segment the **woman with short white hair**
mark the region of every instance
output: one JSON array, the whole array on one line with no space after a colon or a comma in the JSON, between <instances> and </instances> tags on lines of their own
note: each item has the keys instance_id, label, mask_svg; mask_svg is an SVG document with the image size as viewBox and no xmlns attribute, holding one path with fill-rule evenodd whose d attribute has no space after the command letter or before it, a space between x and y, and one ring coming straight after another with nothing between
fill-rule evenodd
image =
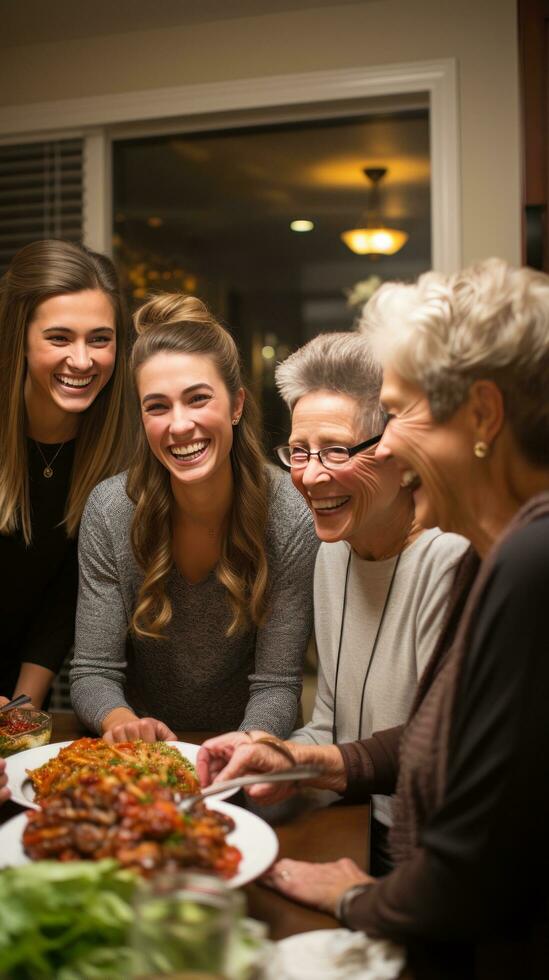
<instances>
[{"instance_id":1,"label":"woman with short white hair","mask_svg":"<svg viewBox=\"0 0 549 980\"><path fill-rule=\"evenodd\" d=\"M406 944L414 976L543 980L548 975L549 895L549 614L549 276L492 259L450 277L427 273L413 286L385 284L366 309L365 329L384 365L382 401L391 418L376 452L380 463L394 462L412 495L419 521L466 533L482 562L463 611L450 617L437 650L422 678L405 731L395 730L343 746L289 746L297 762L321 762L327 768L320 783L341 792L368 795L381 784L397 789L390 846L397 868L377 881L348 860L320 865L280 860L271 871L270 883L286 895L337 914L345 925ZM288 761L269 746L239 746L220 778L287 767Z\"/></svg>"},{"instance_id":2,"label":"woman with short white hair","mask_svg":"<svg viewBox=\"0 0 549 980\"><path fill-rule=\"evenodd\" d=\"M276 370L277 385L292 414L289 444L278 448L278 455L311 510L321 544L316 561L314 584L315 632L319 663L318 685L311 722L291 736L294 742L313 744L353 741L406 721L417 683L435 647L455 571L467 544L463 538L436 529L424 530L416 523L410 491L400 486L400 475L394 461L378 461L375 454L386 420L379 403L382 372L363 338L356 333L321 334L285 360ZM377 873L390 869L385 839L391 822L391 799L382 793L373 798L372 862Z\"/></svg>"}]
</instances>

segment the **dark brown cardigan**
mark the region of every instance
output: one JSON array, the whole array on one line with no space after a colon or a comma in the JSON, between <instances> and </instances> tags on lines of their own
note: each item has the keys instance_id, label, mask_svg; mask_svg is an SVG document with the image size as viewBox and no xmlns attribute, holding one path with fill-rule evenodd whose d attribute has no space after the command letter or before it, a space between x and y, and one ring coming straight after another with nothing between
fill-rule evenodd
<instances>
[{"instance_id":1,"label":"dark brown cardigan","mask_svg":"<svg viewBox=\"0 0 549 980\"><path fill-rule=\"evenodd\" d=\"M530 966L526 966L522 940L505 942L499 939L484 944L478 940L461 943L458 935L440 935L436 926L437 869L422 843L422 830L444 801L449 747L457 699L478 609L503 546L515 532L549 513L549 494L542 494L532 500L518 513L476 574L478 560L472 551L467 552L459 566L441 638L420 683L407 726L374 734L369 740L341 746L352 796L367 792L395 792L394 821L390 839L396 870L357 896L351 904L347 920L349 926L408 943L412 962L416 962L417 976L464 977L549 977L549 959L544 960L546 937L543 926L535 940L539 961L538 972L534 972L530 936L527 941ZM456 908L456 922L465 917L462 909Z\"/></svg>"}]
</instances>

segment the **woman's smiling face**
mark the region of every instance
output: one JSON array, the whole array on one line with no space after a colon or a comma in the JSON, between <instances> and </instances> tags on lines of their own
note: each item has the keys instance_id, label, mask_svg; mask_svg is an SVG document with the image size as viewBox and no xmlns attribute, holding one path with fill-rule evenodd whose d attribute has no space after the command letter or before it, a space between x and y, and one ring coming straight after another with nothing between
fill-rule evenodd
<instances>
[{"instance_id":1,"label":"woman's smiling face","mask_svg":"<svg viewBox=\"0 0 549 980\"><path fill-rule=\"evenodd\" d=\"M375 459L375 447L352 457L348 462L329 469L324 466L316 456L311 457L306 467L291 469L292 480L307 502L313 514L316 532L320 539L327 542L346 540L359 551L362 539L369 529L379 525L386 511L395 501L400 489L400 478L396 465L390 460L383 462ZM355 399L350 396L330 391L319 390L305 395L296 402L292 415L291 446L304 448L314 452L330 446L352 447L377 433L365 432L360 419L360 407Z\"/></svg>"},{"instance_id":2,"label":"woman's smiling face","mask_svg":"<svg viewBox=\"0 0 549 980\"><path fill-rule=\"evenodd\" d=\"M26 407L33 406L39 415L54 406L62 413L81 413L89 407L109 380L114 370L116 354L116 329L114 309L108 296L98 288L50 297L37 306L27 328L26 351L27 372L25 382Z\"/></svg>"},{"instance_id":3,"label":"woman's smiling face","mask_svg":"<svg viewBox=\"0 0 549 980\"><path fill-rule=\"evenodd\" d=\"M476 481L472 472L474 462L473 448L475 437L467 424L468 416L466 403L458 409L448 421L438 424L433 418L427 397L420 387L405 380L388 366L384 372L381 401L390 418L382 439L376 450L376 458L381 461L395 460L399 470L401 486L410 488L413 494L416 520L425 527L439 526L446 531L463 531L463 513L471 509L471 494Z\"/></svg>"},{"instance_id":4,"label":"woman's smiling face","mask_svg":"<svg viewBox=\"0 0 549 980\"><path fill-rule=\"evenodd\" d=\"M233 406L226 387L212 359L208 355L161 352L150 357L138 370L137 383L144 428L151 451L170 473L172 480L186 484L206 481L218 474L221 468L229 467L233 436L232 418L241 414L244 398L243 390L238 393Z\"/></svg>"}]
</instances>

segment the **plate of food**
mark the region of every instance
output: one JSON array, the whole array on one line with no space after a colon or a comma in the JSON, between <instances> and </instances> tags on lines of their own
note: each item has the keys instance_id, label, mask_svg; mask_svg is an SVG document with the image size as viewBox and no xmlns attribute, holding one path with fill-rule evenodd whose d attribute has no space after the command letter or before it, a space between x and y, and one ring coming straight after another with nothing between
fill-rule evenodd
<instances>
[{"instance_id":1,"label":"plate of food","mask_svg":"<svg viewBox=\"0 0 549 980\"><path fill-rule=\"evenodd\" d=\"M0 867L12 867L27 864L30 860L56 859L62 862L113 858L123 867L148 877L158 871L201 870L221 875L230 887L238 888L259 876L274 862L278 851L278 840L272 828L258 816L242 808L223 801L198 803L189 811L182 813L174 802L169 790L147 787L146 777L129 785L115 784L108 775L92 786L84 782L45 799L41 808L17 815L0 827Z\"/></svg>"},{"instance_id":2,"label":"plate of food","mask_svg":"<svg viewBox=\"0 0 549 980\"><path fill-rule=\"evenodd\" d=\"M183 796L197 791L199 787L195 767L199 745L175 741L148 743L140 741L110 744L99 738L82 738L71 742L52 743L18 753L5 760L11 798L24 807L38 809L41 800L72 785L85 773L91 780L94 774L107 774L118 777L121 782L128 782L136 775L156 775L176 792ZM219 800L231 796L236 790L230 790L219 794Z\"/></svg>"},{"instance_id":3,"label":"plate of food","mask_svg":"<svg viewBox=\"0 0 549 980\"><path fill-rule=\"evenodd\" d=\"M9 918L9 927L0 930L0 977L84 978L99 977L109 980L126 980L130 977L158 975L158 949L155 942L148 946L147 939L151 934L160 945L163 941L169 958L161 967L163 977L173 951L178 959L177 975L182 976L181 969L193 971L184 976L207 976L219 975L217 955L219 944L215 942L202 945L204 930L210 920L211 904L203 904L191 891L178 897L180 915L176 920L160 916L157 932L148 916L149 929L142 930L135 913L144 896L137 876L120 869L114 860L94 862L61 862L42 861L6 869L0 874L0 907ZM234 980L249 980L257 974L272 945L265 939L266 925L243 917L237 900L234 904L227 964L223 973ZM207 891L213 886L202 877L193 875L188 878L202 884ZM17 915L9 914L11 909L17 909ZM177 944L172 938L177 931Z\"/></svg>"}]
</instances>

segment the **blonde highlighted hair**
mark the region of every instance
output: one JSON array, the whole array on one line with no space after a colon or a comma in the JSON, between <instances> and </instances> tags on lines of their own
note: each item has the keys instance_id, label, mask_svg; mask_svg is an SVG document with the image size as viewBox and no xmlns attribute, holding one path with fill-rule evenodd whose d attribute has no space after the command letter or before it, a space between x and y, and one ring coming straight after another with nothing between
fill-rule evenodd
<instances>
[{"instance_id":1,"label":"blonde highlighted hair","mask_svg":"<svg viewBox=\"0 0 549 980\"><path fill-rule=\"evenodd\" d=\"M427 395L434 421L442 422L449 418L465 400L471 384L478 379L492 379L503 393L506 417L520 449L534 465L549 467L549 276L527 268L513 268L501 259L491 258L450 276L430 272L421 276L416 284L386 283L374 295L364 309L361 330L382 362L391 365L403 378L420 386Z\"/></svg>"},{"instance_id":2,"label":"blonde highlighted hair","mask_svg":"<svg viewBox=\"0 0 549 980\"><path fill-rule=\"evenodd\" d=\"M261 625L266 613L268 573L265 551L265 534L268 512L265 460L259 436L260 427L258 411L251 394L245 389L245 400L239 424L233 428L233 443L230 455L234 484L233 499L220 559L216 569L217 578L227 590L232 613L228 636L250 623ZM171 619L172 607L166 588L167 579L173 566L172 496L169 472L151 452L142 426L136 451L128 473L127 492L136 505L131 531L131 541L135 556L144 573L131 625L136 636L160 639ZM160 352L208 355L213 362L228 392L232 404L243 385L239 357L235 342L199 299L181 294L159 294L143 305L135 315L136 340L131 361L134 384L140 368L148 359Z\"/></svg>"},{"instance_id":3,"label":"blonde highlighted hair","mask_svg":"<svg viewBox=\"0 0 549 980\"><path fill-rule=\"evenodd\" d=\"M38 305L49 298L98 288L109 298L115 314L116 328L116 360L112 376L91 405L81 416L76 445L71 481L64 518L67 535L75 538L86 499L97 483L123 468L128 445L127 380L127 317L115 270L109 259L82 246L59 240L44 240L27 245L17 253L0 282L0 363L3 382L0 388L0 533L8 535L20 529L27 545L32 538L28 477L27 424L24 395L26 368L26 339L28 327Z\"/></svg>"}]
</instances>

